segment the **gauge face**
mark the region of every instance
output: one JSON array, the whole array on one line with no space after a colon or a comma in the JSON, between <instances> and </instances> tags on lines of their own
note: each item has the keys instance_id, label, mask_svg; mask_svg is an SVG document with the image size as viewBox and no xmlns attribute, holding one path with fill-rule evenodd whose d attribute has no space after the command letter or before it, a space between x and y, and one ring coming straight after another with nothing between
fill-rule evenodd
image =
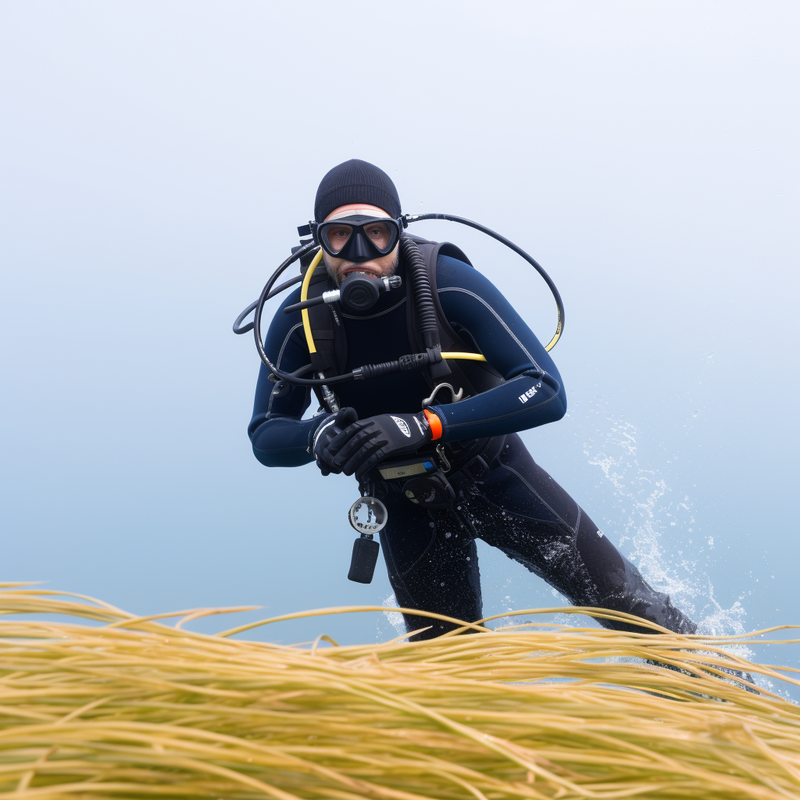
<instances>
[{"instance_id":1,"label":"gauge face","mask_svg":"<svg viewBox=\"0 0 800 800\"><path fill-rule=\"evenodd\" d=\"M376 534L384 528L388 520L388 512L384 504L378 499L371 497L361 497L351 506L348 516L351 526L361 534Z\"/></svg>"}]
</instances>

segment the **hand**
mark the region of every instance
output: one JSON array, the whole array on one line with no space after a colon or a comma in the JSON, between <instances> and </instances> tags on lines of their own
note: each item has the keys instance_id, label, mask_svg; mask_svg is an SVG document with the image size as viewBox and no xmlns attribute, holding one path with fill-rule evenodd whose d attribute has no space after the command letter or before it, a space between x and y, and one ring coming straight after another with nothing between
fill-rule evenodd
<instances>
[{"instance_id":1,"label":"hand","mask_svg":"<svg viewBox=\"0 0 800 800\"><path fill-rule=\"evenodd\" d=\"M347 475L355 474L359 482L372 467L391 456L396 456L415 451L432 439L430 427L423 413L416 414L378 415L351 424L329 441L326 452L332 456L331 471L342 472Z\"/></svg>"},{"instance_id":2,"label":"hand","mask_svg":"<svg viewBox=\"0 0 800 800\"><path fill-rule=\"evenodd\" d=\"M329 447L332 440L340 434L347 427L358 419L356 411L352 408L346 407L341 409L335 414L330 414L319 426L315 432L313 443L313 452L316 463L324 477L332 472L341 473L341 468L336 467L333 462L334 452L330 452Z\"/></svg>"}]
</instances>

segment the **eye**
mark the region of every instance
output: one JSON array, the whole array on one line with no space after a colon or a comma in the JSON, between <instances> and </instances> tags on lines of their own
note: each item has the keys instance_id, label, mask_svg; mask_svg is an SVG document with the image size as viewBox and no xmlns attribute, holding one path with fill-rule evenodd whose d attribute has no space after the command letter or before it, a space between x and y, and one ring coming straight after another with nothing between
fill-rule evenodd
<instances>
[{"instance_id":1,"label":"eye","mask_svg":"<svg viewBox=\"0 0 800 800\"><path fill-rule=\"evenodd\" d=\"M390 231L388 226L382 223L377 223L366 228L365 231L368 237L380 247L385 247L390 238Z\"/></svg>"},{"instance_id":2,"label":"eye","mask_svg":"<svg viewBox=\"0 0 800 800\"><path fill-rule=\"evenodd\" d=\"M343 248L349 239L352 233L351 227L346 225L339 225L335 226L331 226L325 229L324 235L328 245L333 251L337 252Z\"/></svg>"}]
</instances>

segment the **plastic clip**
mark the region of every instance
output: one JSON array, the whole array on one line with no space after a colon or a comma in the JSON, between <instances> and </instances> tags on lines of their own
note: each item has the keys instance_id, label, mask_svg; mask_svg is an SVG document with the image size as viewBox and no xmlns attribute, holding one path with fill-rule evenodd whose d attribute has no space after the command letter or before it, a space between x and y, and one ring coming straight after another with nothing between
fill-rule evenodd
<instances>
[{"instance_id":1,"label":"plastic clip","mask_svg":"<svg viewBox=\"0 0 800 800\"><path fill-rule=\"evenodd\" d=\"M450 383L440 383L435 386L429 397L425 398L422 402L422 409L426 408L434 402L437 394L442 389L447 389L450 391L452 398L452 402L457 402L461 400L464 394L463 386L456 392Z\"/></svg>"}]
</instances>

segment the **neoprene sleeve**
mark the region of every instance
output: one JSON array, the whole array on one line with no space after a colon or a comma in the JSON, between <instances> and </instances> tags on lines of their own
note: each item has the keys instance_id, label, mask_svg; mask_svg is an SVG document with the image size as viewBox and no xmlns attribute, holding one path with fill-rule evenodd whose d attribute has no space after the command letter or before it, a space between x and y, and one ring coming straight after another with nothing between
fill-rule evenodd
<instances>
[{"instance_id":1,"label":"neoprene sleeve","mask_svg":"<svg viewBox=\"0 0 800 800\"><path fill-rule=\"evenodd\" d=\"M558 371L549 354L509 302L483 274L455 259L443 256L438 263L437 277L440 300L447 319L455 326L468 332L489 363L502 375L506 383L458 403L435 406L431 409L443 419L442 441L452 441L486 437L520 431L560 419L566 412L566 397Z\"/></svg>"},{"instance_id":2,"label":"neoprene sleeve","mask_svg":"<svg viewBox=\"0 0 800 800\"><path fill-rule=\"evenodd\" d=\"M528 429L560 419L566 411L566 399L558 369L540 342L504 296L484 275L462 261L440 256L437 273L439 297L447 319L470 338L507 383L458 403L433 406L443 423L443 442L485 437ZM267 466L297 466L314 461L309 449L320 418L301 420L311 401L309 389L291 386L280 398L271 393L274 385L268 379L266 367L261 367L249 432L256 458ZM405 295L396 292L383 295L377 305L364 314L340 313L348 343L347 369L396 358L411 351L406 334ZM341 406L355 407L360 419L384 413L414 413L420 411L422 398L430 392L421 374L411 372L384 376L365 382L352 381L335 385ZM275 315L264 344L271 361L284 370L292 371L310 362L299 312L288 315L279 310ZM298 301L299 290L293 291L280 307Z\"/></svg>"}]
</instances>

